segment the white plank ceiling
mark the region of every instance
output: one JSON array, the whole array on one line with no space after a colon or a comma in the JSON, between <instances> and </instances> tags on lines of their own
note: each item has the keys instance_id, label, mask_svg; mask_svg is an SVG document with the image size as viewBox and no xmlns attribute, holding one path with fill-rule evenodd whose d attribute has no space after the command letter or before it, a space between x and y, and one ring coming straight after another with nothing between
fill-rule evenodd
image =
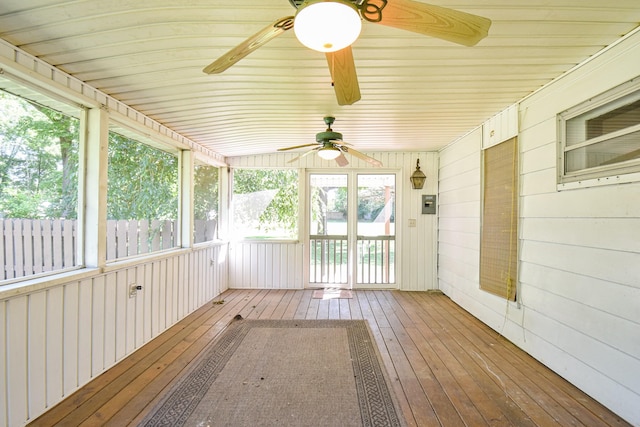
<instances>
[{"instance_id":1,"label":"white plank ceiling","mask_svg":"<svg viewBox=\"0 0 640 427\"><path fill-rule=\"evenodd\" d=\"M225 156L269 153L286 146L314 142L315 133L324 130L323 116L334 115L337 119L333 127L360 151L415 151L436 150L637 28L640 21L639 0L435 0L431 3L487 17L493 21L488 37L472 48L367 22L359 39L352 46L363 99L350 106L337 106L325 55L302 47L291 30L273 40L220 75L205 75L201 69L219 56L280 17L296 14L288 0L4 0L0 1L0 37L136 109L181 134Z\"/></svg>"}]
</instances>

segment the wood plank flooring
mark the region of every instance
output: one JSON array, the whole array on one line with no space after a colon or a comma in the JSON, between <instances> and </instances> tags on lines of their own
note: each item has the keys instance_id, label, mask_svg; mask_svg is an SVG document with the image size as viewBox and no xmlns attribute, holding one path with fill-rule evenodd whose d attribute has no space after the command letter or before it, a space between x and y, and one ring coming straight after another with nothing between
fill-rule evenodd
<instances>
[{"instance_id":1,"label":"wood plank flooring","mask_svg":"<svg viewBox=\"0 0 640 427\"><path fill-rule=\"evenodd\" d=\"M392 291L354 291L351 299L312 299L312 290L230 290L204 306L34 421L32 426L91 426L102 425L115 426L136 425L151 408L166 387L178 378L186 367L212 339L218 335L235 315L239 314L246 318L281 319L366 319L371 327L405 419L410 426L624 426L628 424L542 365L463 310L442 294Z\"/></svg>"}]
</instances>

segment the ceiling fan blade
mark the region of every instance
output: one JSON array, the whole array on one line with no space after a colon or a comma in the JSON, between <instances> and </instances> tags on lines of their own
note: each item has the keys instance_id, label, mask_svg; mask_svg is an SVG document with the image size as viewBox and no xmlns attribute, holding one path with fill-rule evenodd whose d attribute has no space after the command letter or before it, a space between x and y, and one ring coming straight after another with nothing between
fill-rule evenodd
<instances>
[{"instance_id":1,"label":"ceiling fan blade","mask_svg":"<svg viewBox=\"0 0 640 427\"><path fill-rule=\"evenodd\" d=\"M337 164L341 167L344 167L348 165L349 163L347 159L342 152L335 160Z\"/></svg>"},{"instance_id":2,"label":"ceiling fan blade","mask_svg":"<svg viewBox=\"0 0 640 427\"><path fill-rule=\"evenodd\" d=\"M301 148L318 145L318 143L308 143L310 144L305 144L301 145L293 146L290 147L277 149L277 151L286 151Z\"/></svg>"},{"instance_id":3,"label":"ceiling fan blade","mask_svg":"<svg viewBox=\"0 0 640 427\"><path fill-rule=\"evenodd\" d=\"M287 16L276 21L247 39L239 45L232 49L209 65L203 69L203 73L210 74L220 73L236 63L243 58L252 52L289 29L293 28L294 16Z\"/></svg>"},{"instance_id":4,"label":"ceiling fan blade","mask_svg":"<svg viewBox=\"0 0 640 427\"><path fill-rule=\"evenodd\" d=\"M410 0L388 0L387 4L381 7L365 1L361 9L361 13L364 19L372 22L438 38L466 46L473 46L486 37L492 21L487 18L451 9Z\"/></svg>"},{"instance_id":5,"label":"ceiling fan blade","mask_svg":"<svg viewBox=\"0 0 640 427\"><path fill-rule=\"evenodd\" d=\"M352 50L350 46L335 52L327 52L326 56L332 79L333 84L337 99L339 105L350 105L361 99L360 91L356 71Z\"/></svg>"},{"instance_id":6,"label":"ceiling fan blade","mask_svg":"<svg viewBox=\"0 0 640 427\"><path fill-rule=\"evenodd\" d=\"M320 149L322 147L318 147L304 153L297 156L287 162L287 163L291 163L300 159Z\"/></svg>"},{"instance_id":7,"label":"ceiling fan blade","mask_svg":"<svg viewBox=\"0 0 640 427\"><path fill-rule=\"evenodd\" d=\"M353 148L343 147L343 151L363 160L376 167L381 167L382 163L381 162L354 149Z\"/></svg>"}]
</instances>

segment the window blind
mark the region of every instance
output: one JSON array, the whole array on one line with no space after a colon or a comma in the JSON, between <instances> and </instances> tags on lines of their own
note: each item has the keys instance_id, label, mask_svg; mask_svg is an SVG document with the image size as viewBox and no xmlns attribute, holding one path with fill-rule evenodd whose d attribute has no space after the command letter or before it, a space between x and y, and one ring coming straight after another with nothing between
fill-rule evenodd
<instances>
[{"instance_id":1,"label":"window blind","mask_svg":"<svg viewBox=\"0 0 640 427\"><path fill-rule=\"evenodd\" d=\"M486 291L510 300L515 300L516 296L518 245L518 202L518 172L517 139L513 138L485 150L483 157L484 164L483 205L480 259L480 288Z\"/></svg>"}]
</instances>

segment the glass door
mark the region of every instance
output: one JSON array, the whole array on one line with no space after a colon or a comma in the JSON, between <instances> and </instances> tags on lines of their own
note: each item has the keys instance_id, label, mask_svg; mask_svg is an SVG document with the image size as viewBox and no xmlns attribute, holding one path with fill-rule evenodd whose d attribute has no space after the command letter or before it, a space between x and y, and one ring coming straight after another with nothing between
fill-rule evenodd
<instances>
[{"instance_id":1,"label":"glass door","mask_svg":"<svg viewBox=\"0 0 640 427\"><path fill-rule=\"evenodd\" d=\"M387 285L395 283L395 174L357 174L357 226L355 268L356 284L366 287L374 287L370 285Z\"/></svg>"},{"instance_id":2,"label":"glass door","mask_svg":"<svg viewBox=\"0 0 640 427\"><path fill-rule=\"evenodd\" d=\"M369 174L351 172L338 174L324 173L310 173L308 181L309 189L309 227L308 245L309 287L328 287L351 288L355 286L368 287L392 287L395 281L395 173Z\"/></svg>"},{"instance_id":3,"label":"glass door","mask_svg":"<svg viewBox=\"0 0 640 427\"><path fill-rule=\"evenodd\" d=\"M309 177L309 192L310 196L309 215L309 284L313 287L324 287L328 286L346 288L350 287L349 273L348 208L348 174L321 174L311 173Z\"/></svg>"}]
</instances>

